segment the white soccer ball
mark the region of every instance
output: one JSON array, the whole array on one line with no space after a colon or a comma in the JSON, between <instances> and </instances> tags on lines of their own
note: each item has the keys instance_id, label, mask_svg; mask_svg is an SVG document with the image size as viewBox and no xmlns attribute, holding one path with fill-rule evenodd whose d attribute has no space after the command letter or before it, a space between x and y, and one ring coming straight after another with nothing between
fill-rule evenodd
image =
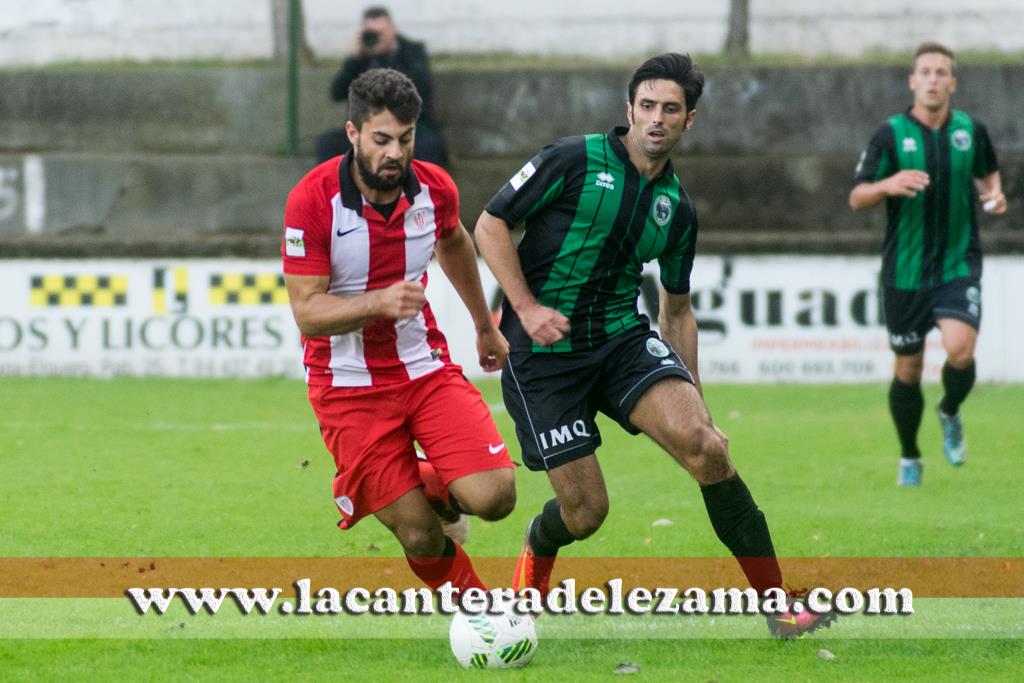
<instances>
[{"instance_id":1,"label":"white soccer ball","mask_svg":"<svg viewBox=\"0 0 1024 683\"><path fill-rule=\"evenodd\" d=\"M449 634L451 650L457 661L465 668L520 668L526 666L532 659L537 647L537 639L534 621L531 615L519 615L509 610L499 615L485 613L473 614L462 612L456 613L451 624Z\"/></svg>"}]
</instances>

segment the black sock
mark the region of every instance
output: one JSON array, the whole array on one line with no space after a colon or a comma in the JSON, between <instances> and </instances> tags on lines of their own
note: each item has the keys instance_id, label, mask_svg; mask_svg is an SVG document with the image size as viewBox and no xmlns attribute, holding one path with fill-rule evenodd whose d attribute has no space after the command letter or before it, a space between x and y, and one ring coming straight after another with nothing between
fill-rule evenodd
<instances>
[{"instance_id":1,"label":"black sock","mask_svg":"<svg viewBox=\"0 0 1024 683\"><path fill-rule=\"evenodd\" d=\"M942 382L945 390L945 394L940 404L940 409L947 415L957 415L960 406L974 385L976 374L976 367L973 359L969 366L962 369L955 368L946 362L942 369Z\"/></svg>"},{"instance_id":2,"label":"black sock","mask_svg":"<svg viewBox=\"0 0 1024 683\"><path fill-rule=\"evenodd\" d=\"M718 537L737 559L752 586L761 595L766 588L781 587L781 574L764 514L758 508L749 490L738 474L731 478L708 486L702 486L701 490L710 520Z\"/></svg>"},{"instance_id":3,"label":"black sock","mask_svg":"<svg viewBox=\"0 0 1024 683\"><path fill-rule=\"evenodd\" d=\"M896 428L902 451L902 458L920 458L920 452L917 445L917 435L921 421L924 405L924 399L920 383L910 384L905 384L894 378L889 391L889 406Z\"/></svg>"},{"instance_id":4,"label":"black sock","mask_svg":"<svg viewBox=\"0 0 1024 683\"><path fill-rule=\"evenodd\" d=\"M536 517L530 531L529 542L535 554L544 557L556 557L559 548L569 544L576 540L563 521L559 502L556 498L548 501L545 505L541 514Z\"/></svg>"}]
</instances>

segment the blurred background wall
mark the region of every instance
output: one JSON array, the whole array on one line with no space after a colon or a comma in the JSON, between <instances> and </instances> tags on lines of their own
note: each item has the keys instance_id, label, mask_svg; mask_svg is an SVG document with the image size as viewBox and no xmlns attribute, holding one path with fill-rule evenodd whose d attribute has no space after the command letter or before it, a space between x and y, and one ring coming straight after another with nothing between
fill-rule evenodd
<instances>
[{"instance_id":1,"label":"blurred background wall","mask_svg":"<svg viewBox=\"0 0 1024 683\"><path fill-rule=\"evenodd\" d=\"M319 57L342 57L348 50L365 4L386 4L404 33L426 39L434 52L581 55L597 58L631 57L679 46L694 52L718 52L726 36L730 0L628 4L611 0L522 0L504 3L472 0L396 0L387 4L330 0L303 0L309 45ZM273 13L271 0L4 0L0 21L0 65L33 65L81 61L222 59L243 61L273 56ZM853 3L812 0L749 0L750 49L755 53L854 56L875 52L909 51L924 35L944 40L965 51L1024 51L1024 4L1016 0L929 0L863 0Z\"/></svg>"}]
</instances>

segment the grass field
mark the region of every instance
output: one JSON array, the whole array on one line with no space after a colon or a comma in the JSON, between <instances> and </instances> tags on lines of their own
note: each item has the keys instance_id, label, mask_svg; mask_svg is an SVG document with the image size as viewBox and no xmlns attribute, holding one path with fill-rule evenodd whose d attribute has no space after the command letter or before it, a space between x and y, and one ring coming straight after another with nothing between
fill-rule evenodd
<instances>
[{"instance_id":1,"label":"grass field","mask_svg":"<svg viewBox=\"0 0 1024 683\"><path fill-rule=\"evenodd\" d=\"M190 614L183 609L139 617L124 597L0 597L0 679L84 678L185 679L318 678L332 672L365 680L432 680L482 675L495 680L595 679L608 677L618 663L634 662L644 680L877 680L894 678L1016 680L1024 653L1024 602L1017 591L985 598L934 597L915 600L916 614L899 618L849 616L827 632L794 643L767 640L763 623L725 618L543 617L538 626L541 646L530 668L502 674L462 672L447 652L444 617L294 617ZM398 545L373 519L341 534L330 496L331 461L322 444L301 383L285 381L2 379L0 401L0 557L220 557L287 558L398 556ZM959 557L1024 558L1021 510L1024 387L980 385L963 409L971 453L966 467L954 470L941 458L938 425L929 410L923 426L924 486L918 490L896 489L896 441L886 410L884 386L709 386L706 399L717 422L730 436L733 459L768 517L778 552L787 557ZM711 529L696 486L645 438L632 438L603 421L604 446L599 453L612 501L611 515L594 538L563 551L566 558L700 558L726 555ZM507 558L510 574L525 523L551 495L544 476L519 469L517 510L505 521L474 525L467 551L478 558ZM500 410L495 416L509 444L515 443L510 419ZM497 383L481 384L488 402L501 404ZM925 388L929 406L939 398L935 386ZM985 576L951 578L968 586Z\"/></svg>"}]
</instances>

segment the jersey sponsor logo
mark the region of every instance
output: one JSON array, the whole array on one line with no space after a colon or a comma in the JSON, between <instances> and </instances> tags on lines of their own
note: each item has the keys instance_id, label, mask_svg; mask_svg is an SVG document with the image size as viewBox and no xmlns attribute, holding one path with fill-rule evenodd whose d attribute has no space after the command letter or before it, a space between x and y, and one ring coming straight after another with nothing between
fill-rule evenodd
<instances>
[{"instance_id":1,"label":"jersey sponsor logo","mask_svg":"<svg viewBox=\"0 0 1024 683\"><path fill-rule=\"evenodd\" d=\"M670 354L670 350L664 342L659 339L651 337L646 341L646 351L656 358L665 358Z\"/></svg>"},{"instance_id":2,"label":"jersey sponsor logo","mask_svg":"<svg viewBox=\"0 0 1024 683\"><path fill-rule=\"evenodd\" d=\"M972 138L969 132L965 130L956 130L951 135L951 142L954 148L961 152L965 152L969 150L972 142Z\"/></svg>"},{"instance_id":3,"label":"jersey sponsor logo","mask_svg":"<svg viewBox=\"0 0 1024 683\"><path fill-rule=\"evenodd\" d=\"M577 437L588 438L591 436L583 420L576 420L569 425L562 425L546 432L541 432L537 434L544 450L545 450L573 442Z\"/></svg>"},{"instance_id":4,"label":"jersey sponsor logo","mask_svg":"<svg viewBox=\"0 0 1024 683\"><path fill-rule=\"evenodd\" d=\"M336 232L337 237L342 237L352 233L360 229L357 225L357 227L347 230L343 231L339 228Z\"/></svg>"},{"instance_id":5,"label":"jersey sponsor logo","mask_svg":"<svg viewBox=\"0 0 1024 683\"><path fill-rule=\"evenodd\" d=\"M354 506L352 500L347 496L340 496L335 499L336 505L342 513L348 516L352 516L354 511Z\"/></svg>"},{"instance_id":6,"label":"jersey sponsor logo","mask_svg":"<svg viewBox=\"0 0 1024 683\"><path fill-rule=\"evenodd\" d=\"M518 191L532 176L536 172L536 168L531 160L525 164L509 181L514 191Z\"/></svg>"},{"instance_id":7,"label":"jersey sponsor logo","mask_svg":"<svg viewBox=\"0 0 1024 683\"><path fill-rule=\"evenodd\" d=\"M294 257L305 257L306 253L304 243L304 230L292 227L286 227L285 239L286 255Z\"/></svg>"},{"instance_id":8,"label":"jersey sponsor logo","mask_svg":"<svg viewBox=\"0 0 1024 683\"><path fill-rule=\"evenodd\" d=\"M663 227L669 222L672 216L672 208L671 201L667 195L660 195L654 204L652 210L655 222L660 226Z\"/></svg>"},{"instance_id":9,"label":"jersey sponsor logo","mask_svg":"<svg viewBox=\"0 0 1024 683\"><path fill-rule=\"evenodd\" d=\"M615 179L612 174L605 172L599 172L596 177L595 185L610 190L615 190L615 184L614 186Z\"/></svg>"},{"instance_id":10,"label":"jersey sponsor logo","mask_svg":"<svg viewBox=\"0 0 1024 683\"><path fill-rule=\"evenodd\" d=\"M902 141L902 146L903 152L917 152L918 148L917 143L915 139L911 137L905 137Z\"/></svg>"}]
</instances>

